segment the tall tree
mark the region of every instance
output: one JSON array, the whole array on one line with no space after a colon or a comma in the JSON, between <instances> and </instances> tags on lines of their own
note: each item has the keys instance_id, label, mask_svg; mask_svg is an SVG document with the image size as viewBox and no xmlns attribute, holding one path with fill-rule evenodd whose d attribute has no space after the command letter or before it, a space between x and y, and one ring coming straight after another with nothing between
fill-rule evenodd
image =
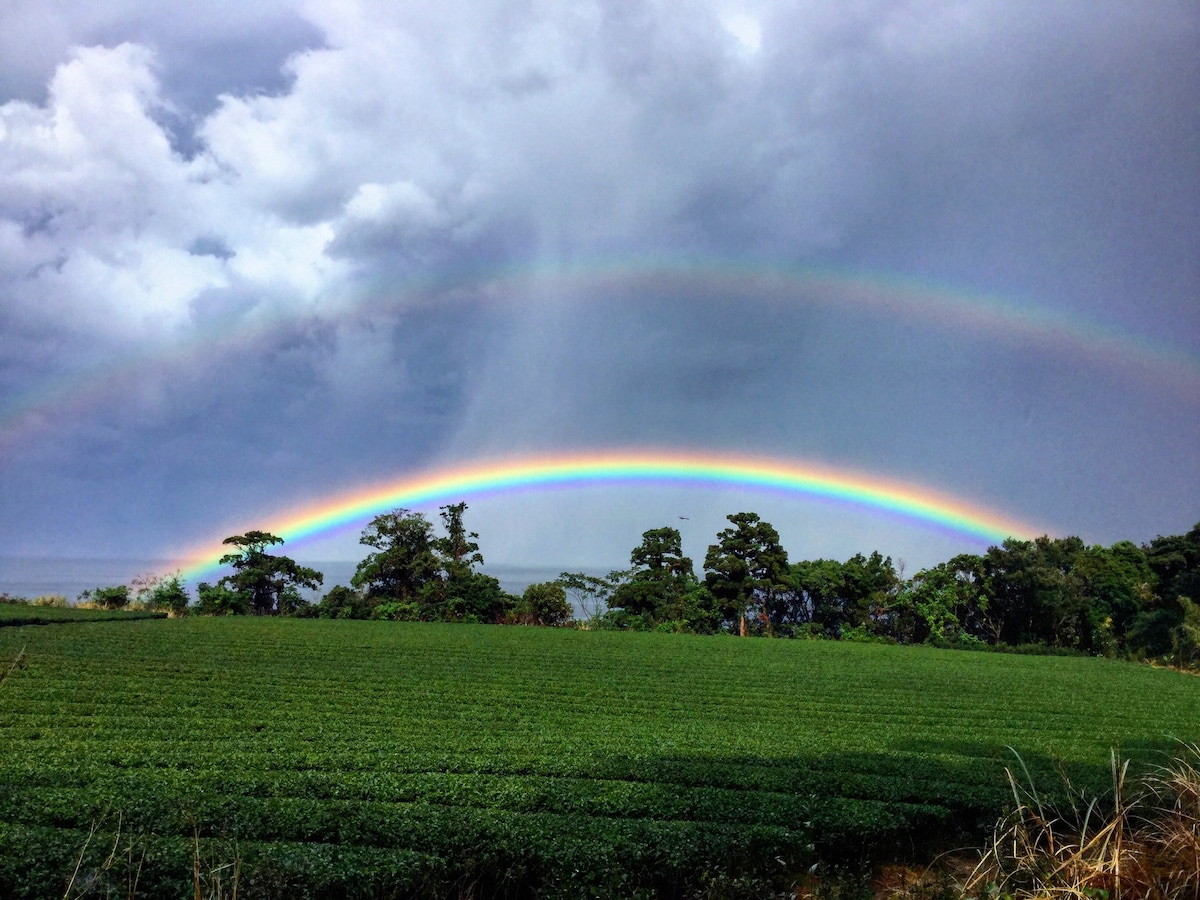
<instances>
[{"instance_id":1,"label":"tall tree","mask_svg":"<svg viewBox=\"0 0 1200 900\"><path fill-rule=\"evenodd\" d=\"M361 534L360 543L375 548L358 566L352 580L352 586L363 591L369 600L392 600L404 603L416 603L422 590L430 580L438 577L440 564L434 552L432 525L422 513L399 508L375 517Z\"/></svg>"},{"instance_id":2,"label":"tall tree","mask_svg":"<svg viewBox=\"0 0 1200 900\"><path fill-rule=\"evenodd\" d=\"M801 561L791 565L788 580L789 584L787 618L794 625L814 624L831 636L837 636L843 622L842 599L844 589L841 564L835 560L818 559Z\"/></svg>"},{"instance_id":3,"label":"tall tree","mask_svg":"<svg viewBox=\"0 0 1200 900\"><path fill-rule=\"evenodd\" d=\"M442 537L434 538L431 543L439 569L438 577L429 579L421 593L421 617L425 619L494 623L502 621L518 599L505 592L494 577L476 571L474 567L483 563L484 559L477 542L478 533L468 531L464 523L467 503L442 506L440 514L446 534Z\"/></svg>"},{"instance_id":4,"label":"tall tree","mask_svg":"<svg viewBox=\"0 0 1200 900\"><path fill-rule=\"evenodd\" d=\"M451 577L458 572L468 572L477 564L483 564L484 560L477 543L478 533L467 531L464 522L464 515L468 505L464 502L440 507L440 513L446 533L444 537L434 539L432 546L442 558L444 568Z\"/></svg>"},{"instance_id":5,"label":"tall tree","mask_svg":"<svg viewBox=\"0 0 1200 900\"><path fill-rule=\"evenodd\" d=\"M770 627L770 609L775 608L778 598L790 589L787 553L781 545L777 531L755 513L743 512L726 516L733 526L718 533L718 543L709 546L704 565L707 587L717 602L720 615L726 623L740 622L740 632L745 633L746 614L760 613Z\"/></svg>"},{"instance_id":6,"label":"tall tree","mask_svg":"<svg viewBox=\"0 0 1200 900\"><path fill-rule=\"evenodd\" d=\"M283 539L272 534L256 530L226 538L223 543L238 548L221 558L220 562L234 567L234 573L220 579L217 585L244 599L247 608L255 614L290 614L297 611L304 602L299 592L300 587L316 590L324 582L322 573L312 568L301 566L289 557L272 555L266 551L268 547L284 543Z\"/></svg>"},{"instance_id":7,"label":"tall tree","mask_svg":"<svg viewBox=\"0 0 1200 900\"><path fill-rule=\"evenodd\" d=\"M631 615L643 617L647 625L652 627L660 622L682 618L684 599L696 584L693 561L683 555L680 532L676 528L664 527L644 531L642 542L630 555L631 567L627 577L614 591L611 602L614 607L620 607Z\"/></svg>"},{"instance_id":8,"label":"tall tree","mask_svg":"<svg viewBox=\"0 0 1200 900\"><path fill-rule=\"evenodd\" d=\"M1171 652L1181 635L1180 630L1190 609L1179 598L1185 598L1193 603L1200 601L1200 522L1186 534L1155 538L1145 548L1147 561L1157 583L1153 594L1130 628L1129 644L1147 655L1156 656Z\"/></svg>"},{"instance_id":9,"label":"tall tree","mask_svg":"<svg viewBox=\"0 0 1200 900\"><path fill-rule=\"evenodd\" d=\"M1144 551L1132 542L1123 541L1107 547L1097 545L1088 548L1076 558L1073 571L1087 599L1087 611L1080 644L1081 648L1095 654L1107 655L1128 649L1128 635L1138 615L1152 596L1153 577Z\"/></svg>"},{"instance_id":10,"label":"tall tree","mask_svg":"<svg viewBox=\"0 0 1200 900\"><path fill-rule=\"evenodd\" d=\"M867 558L860 553L856 554L842 565L842 579L844 588L843 607L846 624L851 628L872 627L883 618L888 607L897 594L900 582L890 557L884 557L876 550Z\"/></svg>"}]
</instances>

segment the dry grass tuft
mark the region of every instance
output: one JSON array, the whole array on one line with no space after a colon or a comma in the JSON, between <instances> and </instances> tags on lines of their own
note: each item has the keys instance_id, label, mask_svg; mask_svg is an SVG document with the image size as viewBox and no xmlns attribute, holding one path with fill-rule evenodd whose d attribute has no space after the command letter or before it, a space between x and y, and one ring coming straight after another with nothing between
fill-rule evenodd
<instances>
[{"instance_id":1,"label":"dry grass tuft","mask_svg":"<svg viewBox=\"0 0 1200 900\"><path fill-rule=\"evenodd\" d=\"M1017 807L999 823L979 865L965 883L965 895L975 897L1020 900L1196 900L1200 897L1200 745L1183 745L1173 761L1135 783L1128 775L1128 764L1112 754L1112 796L1089 799L1067 785L1070 802L1060 805L1044 801L1020 758L1023 782L1009 768L1008 773Z\"/></svg>"}]
</instances>

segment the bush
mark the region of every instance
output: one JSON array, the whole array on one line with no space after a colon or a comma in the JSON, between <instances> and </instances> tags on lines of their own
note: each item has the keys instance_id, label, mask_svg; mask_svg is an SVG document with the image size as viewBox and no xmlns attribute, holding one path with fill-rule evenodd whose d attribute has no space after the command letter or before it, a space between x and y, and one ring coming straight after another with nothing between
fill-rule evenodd
<instances>
[{"instance_id":1,"label":"bush","mask_svg":"<svg viewBox=\"0 0 1200 900\"><path fill-rule=\"evenodd\" d=\"M950 636L932 635L925 641L925 645L941 649L976 651L987 651L993 649L988 643L975 636L965 632Z\"/></svg>"},{"instance_id":2,"label":"bush","mask_svg":"<svg viewBox=\"0 0 1200 900\"><path fill-rule=\"evenodd\" d=\"M400 621L411 622L420 620L420 608L418 603L410 601L388 600L379 601L372 611L370 617L377 620Z\"/></svg>"},{"instance_id":3,"label":"bush","mask_svg":"<svg viewBox=\"0 0 1200 900\"><path fill-rule=\"evenodd\" d=\"M572 609L567 600L566 592L563 586L555 581L529 585L525 590L511 617L518 624L549 626L561 626L570 625L574 618Z\"/></svg>"},{"instance_id":4,"label":"bush","mask_svg":"<svg viewBox=\"0 0 1200 900\"><path fill-rule=\"evenodd\" d=\"M888 636L873 633L867 625L860 625L852 628L843 628L840 633L840 640L855 643L872 643L895 644L896 640Z\"/></svg>"},{"instance_id":5,"label":"bush","mask_svg":"<svg viewBox=\"0 0 1200 900\"><path fill-rule=\"evenodd\" d=\"M1183 621L1174 631L1172 637L1176 659L1181 667L1194 667L1200 665L1200 605L1181 595L1178 600L1184 611Z\"/></svg>"},{"instance_id":6,"label":"bush","mask_svg":"<svg viewBox=\"0 0 1200 900\"><path fill-rule=\"evenodd\" d=\"M148 610L166 610L173 616L182 616L187 614L190 601L188 594L179 575L175 575L156 584L147 597L146 606Z\"/></svg>"},{"instance_id":7,"label":"bush","mask_svg":"<svg viewBox=\"0 0 1200 900\"><path fill-rule=\"evenodd\" d=\"M809 622L798 626L792 631L792 636L799 639L812 640L824 640L829 639L829 635L824 627L818 623L813 622Z\"/></svg>"},{"instance_id":8,"label":"bush","mask_svg":"<svg viewBox=\"0 0 1200 900\"><path fill-rule=\"evenodd\" d=\"M197 610L202 615L219 615L246 614L249 610L249 603L246 597L239 592L233 591L220 584L212 585L201 581L197 589L198 599Z\"/></svg>"},{"instance_id":9,"label":"bush","mask_svg":"<svg viewBox=\"0 0 1200 900\"><path fill-rule=\"evenodd\" d=\"M321 599L317 607L317 616L321 618L334 619L370 619L372 614L372 604L362 593L344 585L335 585Z\"/></svg>"},{"instance_id":10,"label":"bush","mask_svg":"<svg viewBox=\"0 0 1200 900\"><path fill-rule=\"evenodd\" d=\"M84 590L78 597L79 605L108 610L124 609L129 605L130 599L128 586L123 585Z\"/></svg>"}]
</instances>

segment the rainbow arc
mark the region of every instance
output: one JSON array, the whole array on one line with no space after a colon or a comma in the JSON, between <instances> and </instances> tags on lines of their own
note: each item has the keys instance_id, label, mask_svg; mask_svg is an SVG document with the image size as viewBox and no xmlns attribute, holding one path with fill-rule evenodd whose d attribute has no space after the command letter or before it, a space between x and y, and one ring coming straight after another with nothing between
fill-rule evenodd
<instances>
[{"instance_id":1,"label":"rainbow arc","mask_svg":"<svg viewBox=\"0 0 1200 900\"><path fill-rule=\"evenodd\" d=\"M791 460L716 454L634 450L584 453L477 461L428 470L337 495L243 527L270 531L294 545L355 525L365 525L374 515L398 507L425 509L446 503L531 490L609 485L640 486L687 486L702 489L736 488L834 502L845 506L893 515L930 528L957 533L978 542L997 543L1008 537L1031 537L1045 530L998 511L923 487L844 469ZM184 578L200 580L217 570L223 550L219 538L184 555L180 565Z\"/></svg>"},{"instance_id":2,"label":"rainbow arc","mask_svg":"<svg viewBox=\"0 0 1200 900\"><path fill-rule=\"evenodd\" d=\"M565 302L604 302L604 298L640 292L648 296L693 296L698 303L726 296L748 302L878 313L960 334L982 334L1080 357L1090 365L1176 391L1189 406L1200 402L1200 361L1193 352L1043 305L1019 303L999 295L896 275L738 259L631 258L597 259L562 265L531 264L465 269L447 277L366 286L330 321L351 323L408 308L458 302L506 305L517 309L538 297L572 298ZM20 395L0 399L0 452L32 433L110 400L151 376L167 375L223 353L240 353L288 318L284 310L205 329L193 328L188 338L130 353L84 371L49 380Z\"/></svg>"}]
</instances>

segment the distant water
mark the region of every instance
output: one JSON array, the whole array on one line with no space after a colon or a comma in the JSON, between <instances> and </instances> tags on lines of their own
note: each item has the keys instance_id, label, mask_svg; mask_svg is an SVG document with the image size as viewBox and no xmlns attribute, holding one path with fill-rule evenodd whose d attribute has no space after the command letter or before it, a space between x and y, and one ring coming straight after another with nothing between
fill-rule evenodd
<instances>
[{"instance_id":1,"label":"distant water","mask_svg":"<svg viewBox=\"0 0 1200 900\"><path fill-rule=\"evenodd\" d=\"M45 595L60 595L74 601L83 590L130 583L137 576L170 574L174 572L171 562L164 560L120 559L28 558L0 557L0 594L30 598ZM497 578L506 591L520 595L529 584L553 580L565 567L495 565L484 567L483 571ZM335 584L349 585L358 561L313 561L303 560L303 564L317 569L324 574L323 591L309 593L313 599Z\"/></svg>"}]
</instances>

